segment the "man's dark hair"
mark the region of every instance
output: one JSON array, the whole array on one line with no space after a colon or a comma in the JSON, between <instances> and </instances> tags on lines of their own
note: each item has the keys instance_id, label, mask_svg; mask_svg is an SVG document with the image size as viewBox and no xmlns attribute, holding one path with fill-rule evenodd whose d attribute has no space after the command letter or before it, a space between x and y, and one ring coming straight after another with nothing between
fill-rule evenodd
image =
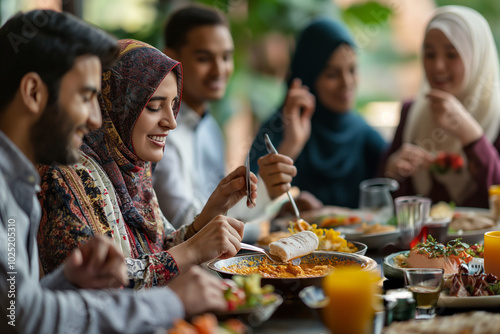
<instances>
[{"instance_id":1,"label":"man's dark hair","mask_svg":"<svg viewBox=\"0 0 500 334\"><path fill-rule=\"evenodd\" d=\"M0 29L0 81L2 85L0 92L0 112L4 110L14 97L19 87L20 81L25 74L31 72L37 72L48 88L49 94L48 105L58 100L58 93L61 79L73 66L76 58L83 55L94 55L100 58L103 67L111 66L118 54L119 48L116 39L98 28L93 27L72 15L48 10L35 10L24 13L18 13L6 22Z\"/></svg>"},{"instance_id":2,"label":"man's dark hair","mask_svg":"<svg viewBox=\"0 0 500 334\"><path fill-rule=\"evenodd\" d=\"M186 42L186 35L193 29L202 26L210 25L208 26L222 25L228 27L228 22L226 17L220 10L203 5L197 4L181 8L172 13L165 26L164 31L164 43L166 47L175 50L177 50L183 46Z\"/></svg>"}]
</instances>

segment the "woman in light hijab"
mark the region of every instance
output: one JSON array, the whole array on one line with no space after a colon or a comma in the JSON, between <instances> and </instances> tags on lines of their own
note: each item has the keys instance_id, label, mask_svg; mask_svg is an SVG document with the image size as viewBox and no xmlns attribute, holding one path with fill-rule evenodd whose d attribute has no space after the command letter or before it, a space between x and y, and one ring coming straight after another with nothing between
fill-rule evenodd
<instances>
[{"instance_id":1,"label":"woman in light hijab","mask_svg":"<svg viewBox=\"0 0 500 334\"><path fill-rule=\"evenodd\" d=\"M419 194L430 198L434 201L453 201L457 206L478 207L488 207L488 186L500 183L499 135L500 123L500 102L498 56L492 34L487 21L478 13L470 8L458 6L445 6L438 9L426 28L423 46L423 65L425 72L424 81L416 100L403 106L400 123L389 151L384 174L397 179L401 182L400 190L396 192L395 196ZM449 166L436 160L439 155L460 157L455 159L458 163L448 162ZM465 164L460 168L461 160Z\"/></svg>"},{"instance_id":2,"label":"woman in light hijab","mask_svg":"<svg viewBox=\"0 0 500 334\"><path fill-rule=\"evenodd\" d=\"M149 45L135 40L120 40L120 56L113 67L103 72L102 81L102 92L98 95L103 121L102 127L87 134L84 138L80 160L72 166L41 166L39 170L42 176L40 198L42 209L42 216L38 237L41 264L45 273L52 271L67 257L73 248L84 243L95 234L104 234L112 238L114 242L124 253L128 268L128 275L134 287L139 288L164 285L171 279L187 271L194 266L214 258L234 256L238 252L243 232L243 222L220 215L246 195L244 165L238 168L221 181L198 217L189 225L176 230L170 225L161 212L152 185L152 164L162 159L166 136L177 126L175 119L179 110L182 87L181 64ZM252 183L252 189L256 191L256 184ZM258 180L252 175L253 183Z\"/></svg>"},{"instance_id":3,"label":"woman in light hijab","mask_svg":"<svg viewBox=\"0 0 500 334\"><path fill-rule=\"evenodd\" d=\"M357 81L357 58L354 41L345 27L330 19L318 19L309 24L299 36L291 65L290 73L289 90L283 107L262 125L252 147L252 171L257 172L257 158L265 155L264 134L268 134L280 153L289 156L294 160L298 175L293 179L292 184L312 194L324 204L355 208L358 206L359 182L375 176L380 159L386 147L384 140L354 109Z\"/></svg>"}]
</instances>

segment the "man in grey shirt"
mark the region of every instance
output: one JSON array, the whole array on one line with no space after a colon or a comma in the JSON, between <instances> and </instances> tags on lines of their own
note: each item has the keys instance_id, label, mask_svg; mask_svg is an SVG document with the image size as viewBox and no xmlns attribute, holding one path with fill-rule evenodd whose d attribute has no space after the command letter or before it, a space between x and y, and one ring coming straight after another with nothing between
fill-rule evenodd
<instances>
[{"instance_id":1,"label":"man in grey shirt","mask_svg":"<svg viewBox=\"0 0 500 334\"><path fill-rule=\"evenodd\" d=\"M138 293L132 290L97 290L97 288L116 287L126 283L124 258L107 237L95 238L81 248L74 250L64 265L39 281L38 254L36 239L41 210L35 193L39 190L39 178L34 163L73 163L78 157L79 147L86 132L101 126L102 121L96 98L101 88L101 69L113 62L118 52L118 46L115 39L69 15L45 10L37 10L14 16L0 30L0 129L0 333L151 333L157 329L170 327L177 318L211 309L220 310L226 308L219 281L211 275L196 270L183 274L182 282L173 280L169 288L160 288ZM86 291L80 288L95 288Z\"/></svg>"}]
</instances>

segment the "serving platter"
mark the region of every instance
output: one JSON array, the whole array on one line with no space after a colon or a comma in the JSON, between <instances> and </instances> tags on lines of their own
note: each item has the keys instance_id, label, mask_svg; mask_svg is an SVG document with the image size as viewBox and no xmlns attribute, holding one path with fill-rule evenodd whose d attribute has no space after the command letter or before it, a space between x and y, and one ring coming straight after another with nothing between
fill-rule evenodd
<instances>
[{"instance_id":1,"label":"serving platter","mask_svg":"<svg viewBox=\"0 0 500 334\"><path fill-rule=\"evenodd\" d=\"M382 248L390 243L397 243L400 236L400 232L398 228L392 231L384 232L380 233L364 234L356 229L340 227L335 229L345 236L345 239L351 242L360 242L367 245L368 248L373 250Z\"/></svg>"},{"instance_id":2,"label":"serving platter","mask_svg":"<svg viewBox=\"0 0 500 334\"><path fill-rule=\"evenodd\" d=\"M335 267L336 266L357 265L362 267L362 270L372 271L377 269L377 262L370 258L357 254L316 251L301 258L301 264L331 264ZM323 276L315 277L293 278L272 278L262 277L261 281L261 285L270 284L275 287L275 292L289 297L293 296L297 297L298 293L304 288L311 285L320 286ZM256 253L233 257L228 259L220 259L212 260L207 264L208 268L218 273L224 278L229 278L236 274L223 268L234 265L239 266L257 266L264 261L266 255Z\"/></svg>"},{"instance_id":3,"label":"serving platter","mask_svg":"<svg viewBox=\"0 0 500 334\"><path fill-rule=\"evenodd\" d=\"M394 230L394 231L372 234L364 234L354 237L350 237L346 234L346 239L349 241L357 241L366 244L369 249L380 249L390 243L397 243L400 236L400 230Z\"/></svg>"},{"instance_id":4,"label":"serving platter","mask_svg":"<svg viewBox=\"0 0 500 334\"><path fill-rule=\"evenodd\" d=\"M382 264L384 276L389 279L404 280L404 272L405 268L400 268L395 265L395 257L402 254L408 255L410 251L406 250L404 251L396 252L384 258ZM478 272L481 273L483 272L483 258L475 258L468 264L469 268L469 272L472 273Z\"/></svg>"},{"instance_id":5,"label":"serving platter","mask_svg":"<svg viewBox=\"0 0 500 334\"><path fill-rule=\"evenodd\" d=\"M500 295L484 296L472 297L474 296L460 297L449 296L441 292L438 302L438 306L449 308L490 308L494 307L496 308L500 307Z\"/></svg>"},{"instance_id":6,"label":"serving platter","mask_svg":"<svg viewBox=\"0 0 500 334\"><path fill-rule=\"evenodd\" d=\"M500 226L497 221L496 225L490 228L476 230L464 231L454 231L449 229L446 238L446 242L458 238L462 238L462 241L471 244L478 243L482 243L484 239L484 233L496 230L500 230ZM482 208L462 207L458 207L454 209L455 213L460 213L475 214L483 216L491 216L490 210Z\"/></svg>"}]
</instances>

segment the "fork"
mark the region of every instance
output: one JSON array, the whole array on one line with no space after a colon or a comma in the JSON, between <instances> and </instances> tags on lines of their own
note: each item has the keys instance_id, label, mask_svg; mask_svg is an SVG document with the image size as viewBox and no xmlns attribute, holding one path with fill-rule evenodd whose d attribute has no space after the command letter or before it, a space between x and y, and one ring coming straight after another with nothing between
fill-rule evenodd
<instances>
[{"instance_id":1,"label":"fork","mask_svg":"<svg viewBox=\"0 0 500 334\"><path fill-rule=\"evenodd\" d=\"M243 243L240 243L242 249L253 251L261 253L265 255L272 261L275 263L280 264L288 264L285 262L283 262L279 256L271 254L263 248L255 246L245 243L241 242ZM291 260L292 265L299 265L301 261L300 257Z\"/></svg>"},{"instance_id":2,"label":"fork","mask_svg":"<svg viewBox=\"0 0 500 334\"><path fill-rule=\"evenodd\" d=\"M246 182L247 202L247 207L249 207L250 208L255 206L255 204L251 196L251 189L250 170L250 150L247 155L245 163L246 169L246 176L245 174Z\"/></svg>"},{"instance_id":3,"label":"fork","mask_svg":"<svg viewBox=\"0 0 500 334\"><path fill-rule=\"evenodd\" d=\"M297 223L301 222L303 220L300 218L300 214L297 206L290 192L291 191L287 191L287 195L292 206L296 217ZM267 133L264 135L265 143L268 153L278 154L278 152L276 149L273 145Z\"/></svg>"}]
</instances>

